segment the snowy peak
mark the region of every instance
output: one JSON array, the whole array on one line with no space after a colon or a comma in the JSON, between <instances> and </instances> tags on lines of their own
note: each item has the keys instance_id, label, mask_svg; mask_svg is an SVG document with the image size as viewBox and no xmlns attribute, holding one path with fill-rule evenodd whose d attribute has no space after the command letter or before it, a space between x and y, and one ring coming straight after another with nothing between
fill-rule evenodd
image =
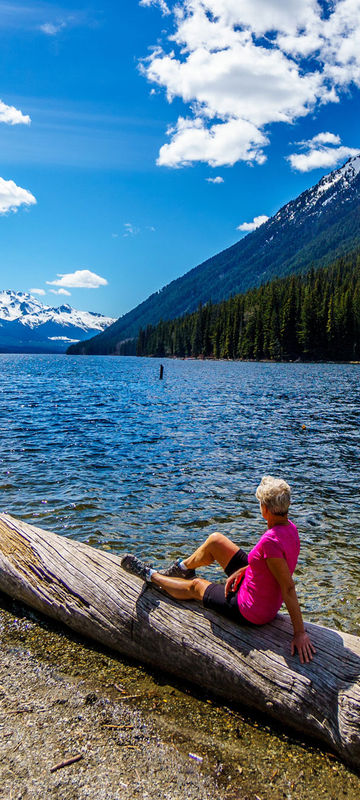
<instances>
[{"instance_id":1,"label":"snowy peak","mask_svg":"<svg viewBox=\"0 0 360 800\"><path fill-rule=\"evenodd\" d=\"M304 192L295 199L291 201L278 211L263 227L274 233L273 228L280 224L280 228L290 221L297 225L302 223L306 217L317 216L321 215L327 205L346 202L360 195L360 154L351 158L341 167L324 176L317 184Z\"/></svg>"},{"instance_id":2,"label":"snowy peak","mask_svg":"<svg viewBox=\"0 0 360 800\"><path fill-rule=\"evenodd\" d=\"M352 189L351 185L360 173L360 154L349 159L344 165L325 176L312 189L308 190L312 201L313 206L321 196L330 192L333 199L335 199L337 193L343 191L348 191Z\"/></svg>"},{"instance_id":3,"label":"snowy peak","mask_svg":"<svg viewBox=\"0 0 360 800\"><path fill-rule=\"evenodd\" d=\"M9 322L17 321L31 329L50 322L55 323L65 328L70 326L78 328L85 332L100 332L114 322L112 318L103 316L97 313L77 310L66 304L56 307L45 305L29 293L5 290L0 292L0 319Z\"/></svg>"},{"instance_id":4,"label":"snowy peak","mask_svg":"<svg viewBox=\"0 0 360 800\"><path fill-rule=\"evenodd\" d=\"M335 171L345 178L350 183L360 172L360 153L357 155L352 157L341 167ZM333 175L335 173L329 173Z\"/></svg>"},{"instance_id":5,"label":"snowy peak","mask_svg":"<svg viewBox=\"0 0 360 800\"><path fill-rule=\"evenodd\" d=\"M40 311L45 308L38 299L27 293L20 292L16 292L9 290L4 291L0 291L0 319L5 319L9 321L15 320L28 314L38 313Z\"/></svg>"}]
</instances>

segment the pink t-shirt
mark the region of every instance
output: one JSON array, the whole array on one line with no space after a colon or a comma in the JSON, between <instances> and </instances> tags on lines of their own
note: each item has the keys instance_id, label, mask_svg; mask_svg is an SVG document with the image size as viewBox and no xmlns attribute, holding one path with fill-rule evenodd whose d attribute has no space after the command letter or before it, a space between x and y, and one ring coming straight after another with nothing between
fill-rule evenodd
<instances>
[{"instance_id":1,"label":"pink t-shirt","mask_svg":"<svg viewBox=\"0 0 360 800\"><path fill-rule=\"evenodd\" d=\"M275 617L283 602L280 586L266 564L266 558L285 558L292 575L295 569L300 549L300 542L296 526L289 520L286 524L275 526L264 533L257 544L250 552L248 558L249 564L239 588L237 595L239 609L242 615L251 622L259 625L267 623Z\"/></svg>"}]
</instances>

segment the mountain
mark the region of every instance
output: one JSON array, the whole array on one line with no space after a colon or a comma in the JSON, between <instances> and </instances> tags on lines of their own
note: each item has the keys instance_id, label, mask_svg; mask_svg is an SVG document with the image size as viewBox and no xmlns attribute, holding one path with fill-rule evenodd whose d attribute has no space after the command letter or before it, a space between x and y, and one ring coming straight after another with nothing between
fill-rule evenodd
<instances>
[{"instance_id":1,"label":"mountain","mask_svg":"<svg viewBox=\"0 0 360 800\"><path fill-rule=\"evenodd\" d=\"M140 327L157 323L160 319L169 320L196 309L200 303L217 302L278 277L305 271L311 266L318 267L327 265L340 256L350 252L360 245L360 154L350 159L340 168L323 177L316 185L288 203L264 224L235 244L196 267L151 296L131 311L121 317L104 332L85 342L69 347L68 353L97 354L122 352L121 342L137 335Z\"/></svg>"},{"instance_id":2,"label":"mountain","mask_svg":"<svg viewBox=\"0 0 360 800\"><path fill-rule=\"evenodd\" d=\"M330 266L276 279L216 304L208 303L187 315L143 329L138 338L136 352L140 356L209 358L286 361L331 360L350 361L359 359L360 349L360 248L352 253L338 259Z\"/></svg>"},{"instance_id":3,"label":"mountain","mask_svg":"<svg viewBox=\"0 0 360 800\"><path fill-rule=\"evenodd\" d=\"M96 313L76 310L66 304L58 307L51 307L43 304L36 298L28 293L6 290L0 292L0 352L40 352L55 353L64 352L70 343L84 339L93 333L102 331L115 321L111 318Z\"/></svg>"}]
</instances>

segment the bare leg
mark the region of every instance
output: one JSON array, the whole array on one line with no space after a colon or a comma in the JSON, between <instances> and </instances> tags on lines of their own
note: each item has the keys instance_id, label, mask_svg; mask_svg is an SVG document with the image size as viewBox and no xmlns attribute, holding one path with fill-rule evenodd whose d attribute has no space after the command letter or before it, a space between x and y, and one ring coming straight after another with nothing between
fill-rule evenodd
<instances>
[{"instance_id":1,"label":"bare leg","mask_svg":"<svg viewBox=\"0 0 360 800\"><path fill-rule=\"evenodd\" d=\"M195 569L202 566L207 566L217 561L224 570L231 559L240 548L229 539L221 533L212 533L207 539L194 553L184 560L184 565L189 569Z\"/></svg>"},{"instance_id":2,"label":"bare leg","mask_svg":"<svg viewBox=\"0 0 360 800\"><path fill-rule=\"evenodd\" d=\"M181 600L196 600L201 601L205 591L210 582L200 578L195 578L191 580L186 580L179 578L174 578L162 575L161 573L156 572L152 574L151 579L152 583L166 591L167 594L176 599Z\"/></svg>"}]
</instances>

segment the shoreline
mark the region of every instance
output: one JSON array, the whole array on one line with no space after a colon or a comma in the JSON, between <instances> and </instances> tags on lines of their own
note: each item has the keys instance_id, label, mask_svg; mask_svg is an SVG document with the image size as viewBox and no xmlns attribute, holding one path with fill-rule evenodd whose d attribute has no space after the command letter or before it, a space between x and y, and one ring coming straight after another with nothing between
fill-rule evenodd
<instances>
[{"instance_id":1,"label":"shoreline","mask_svg":"<svg viewBox=\"0 0 360 800\"><path fill-rule=\"evenodd\" d=\"M2 740L0 747L0 783L8 800L15 782L17 795L27 800L68 800L90 798L97 800L129 800L135 798L178 800L271 800L285 796L294 800L316 800L320 797L357 800L360 793L360 777L331 754L306 741L296 738L263 720L197 690L123 659L2 595L0 599L0 627L2 650L0 669L0 697ZM51 774L50 768L63 760L81 754L81 761Z\"/></svg>"},{"instance_id":2,"label":"shoreline","mask_svg":"<svg viewBox=\"0 0 360 800\"><path fill-rule=\"evenodd\" d=\"M258 364L286 364L317 365L321 364L344 365L360 365L360 360L347 360L311 359L307 360L298 358L294 359L244 359L216 358L212 356L197 356L153 355L126 355L115 353L92 353L88 354L80 353L71 353L55 351L51 352L47 351L13 351L0 349L0 355L39 356L75 356L107 358L119 358L146 359L174 361L191 361L202 362Z\"/></svg>"},{"instance_id":3,"label":"shoreline","mask_svg":"<svg viewBox=\"0 0 360 800\"><path fill-rule=\"evenodd\" d=\"M145 358L162 360L189 361L201 361L221 363L238 363L261 364L331 364L338 365L342 364L359 365L360 361L354 360L324 360L320 359L316 360L308 359L310 360L299 359L245 359L217 358L210 356L179 356L165 355L161 356L149 355L143 355L139 356L119 356L117 357L134 358ZM108 354L110 355L117 356L117 354Z\"/></svg>"}]
</instances>

